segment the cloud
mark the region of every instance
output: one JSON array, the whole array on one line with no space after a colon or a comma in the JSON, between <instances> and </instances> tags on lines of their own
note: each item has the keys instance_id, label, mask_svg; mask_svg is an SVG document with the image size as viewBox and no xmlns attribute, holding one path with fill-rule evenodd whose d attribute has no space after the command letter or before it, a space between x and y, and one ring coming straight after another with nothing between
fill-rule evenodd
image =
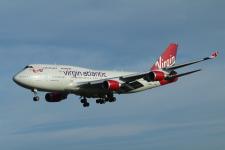
<instances>
[{"instance_id":1,"label":"cloud","mask_svg":"<svg viewBox=\"0 0 225 150\"><path fill-rule=\"evenodd\" d=\"M133 122L126 123L110 124L94 126L83 126L79 127L63 128L55 130L49 130L49 124L42 124L43 128L40 128L36 130L32 127L29 128L32 130L28 131L29 127L21 131L17 131L10 135L16 139L20 139L19 141L21 142L25 140L29 142L34 140L36 141L41 139L38 138L42 136L41 141L47 141L51 140L56 142L61 141L67 141L67 142L71 141L74 143L80 143L85 141L89 144L89 141L96 141L100 140L100 141L108 139L118 139L114 142L119 141L120 144L127 144L127 141L121 141L119 140L128 137L132 139L135 137L138 137L144 134L151 135L156 135L150 138L147 136L141 139L145 142L142 144L153 143L157 144L159 142L172 142L178 137L182 136L182 133L198 133L195 138L201 137L201 134L214 135L214 136L218 135L222 132L225 132L223 127L225 123L224 120L212 120L210 121L202 121L179 123L151 123L147 122L131 123ZM168 139L160 140L159 134L168 137ZM28 137L25 139L19 137L21 137ZM110 143L106 142L105 144L107 145ZM53 122L51 126L54 127ZM47 129L45 130L46 125L47 125ZM175 131L177 132L171 135ZM206 132L202 131L209 130Z\"/></svg>"},{"instance_id":2,"label":"cloud","mask_svg":"<svg viewBox=\"0 0 225 150\"><path fill-rule=\"evenodd\" d=\"M141 0L143 1L125 0L106 1L102 0L90 1L61 1L57 0L41 1L11 1L1 0L0 5L0 16L1 20L0 31L0 44L1 84L0 88L2 97L0 103L0 143L2 149L91 149L102 149L106 147L110 149L186 149L224 149L224 122L224 89L223 78L225 74L223 48L224 50L224 2L207 0L203 2L173 0L168 2ZM11 77L26 65L32 63L65 64L82 66L90 68L141 71L146 71L170 42L179 42L178 64L195 58L207 56L211 50L217 49L221 51L219 57L215 60L180 70L177 72L183 72L202 67L203 71L183 78L173 84L140 93L129 95L118 95L116 104L96 105L94 101L90 98L91 108L83 109L77 96L70 95L67 101L61 103L51 104L44 101L44 94L40 93L42 100L36 104L32 100L32 93L14 84Z\"/></svg>"}]
</instances>

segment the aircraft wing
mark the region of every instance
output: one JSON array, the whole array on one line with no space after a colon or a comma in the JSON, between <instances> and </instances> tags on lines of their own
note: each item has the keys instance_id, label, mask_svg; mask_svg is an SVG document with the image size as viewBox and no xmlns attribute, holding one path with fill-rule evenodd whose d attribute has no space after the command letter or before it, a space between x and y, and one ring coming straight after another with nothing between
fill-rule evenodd
<instances>
[{"instance_id":1,"label":"aircraft wing","mask_svg":"<svg viewBox=\"0 0 225 150\"><path fill-rule=\"evenodd\" d=\"M85 82L81 82L76 85L77 86L80 88L89 88L104 89L103 86L105 82L111 81L113 80L121 84L121 88L122 92L127 91L133 90L141 87L144 86L142 83L138 82L138 79L145 78L149 73L150 72L146 72L142 73L135 73L123 76L119 76L111 78L107 78L99 80L89 81ZM214 52L208 57L207 57L194 61L178 65L170 66L171 67L162 68L162 70L169 71L184 67L197 63L201 62L206 60L213 59L218 56L218 51ZM171 75L164 79L168 80L180 77L194 73L200 71L200 69L176 75Z\"/></svg>"},{"instance_id":2,"label":"aircraft wing","mask_svg":"<svg viewBox=\"0 0 225 150\"><path fill-rule=\"evenodd\" d=\"M94 88L103 89L103 85L105 81L106 82L110 80L114 80L121 84L121 89L123 89L125 91L133 90L139 88L143 86L140 82L137 81L137 80L142 78L146 76L149 72L145 72L147 73L138 73L122 76L115 77L92 81L83 82L79 82L78 85L79 88Z\"/></svg>"},{"instance_id":3,"label":"aircraft wing","mask_svg":"<svg viewBox=\"0 0 225 150\"><path fill-rule=\"evenodd\" d=\"M173 70L184 67L194 64L204 61L211 59L213 59L217 57L218 55L218 51L213 52L209 57L207 57L194 61L182 64L180 64L168 67L162 69L165 70Z\"/></svg>"}]
</instances>

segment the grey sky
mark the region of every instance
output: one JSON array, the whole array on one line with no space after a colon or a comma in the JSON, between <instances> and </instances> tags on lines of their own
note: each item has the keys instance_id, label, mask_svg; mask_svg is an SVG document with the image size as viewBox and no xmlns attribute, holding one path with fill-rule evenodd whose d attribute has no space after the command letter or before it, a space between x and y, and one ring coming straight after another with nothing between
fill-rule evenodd
<instances>
[{"instance_id":1,"label":"grey sky","mask_svg":"<svg viewBox=\"0 0 225 150\"><path fill-rule=\"evenodd\" d=\"M162 1L138 0L115 0L111 1L101 0L79 0L75 1L69 0L64 1L56 0L41 0L37 1L31 0L1 0L0 5L0 56L1 72L0 79L2 83L0 87L2 97L0 103L0 149L67 149L91 149L95 150L116 149L154 149L158 150L167 149L181 150L199 149L224 149L225 129L225 108L224 93L225 87L223 79L225 75L224 51L225 31L225 1L221 0L189 1L182 0ZM170 42L177 42L179 46L177 63L181 63L188 60L206 56L213 50L219 49L220 53L218 59L180 70L180 72L202 67L203 71L180 79L177 83L148 91L131 95L118 95L116 104L97 105L91 100L91 107L84 110L79 102L79 97L71 95L68 100L55 104L51 104L44 101L44 93L40 93L42 100L37 103L33 102L31 92L15 85L11 79L14 74L27 64L38 63L68 64L100 69L108 69L142 71L146 71Z\"/></svg>"}]
</instances>

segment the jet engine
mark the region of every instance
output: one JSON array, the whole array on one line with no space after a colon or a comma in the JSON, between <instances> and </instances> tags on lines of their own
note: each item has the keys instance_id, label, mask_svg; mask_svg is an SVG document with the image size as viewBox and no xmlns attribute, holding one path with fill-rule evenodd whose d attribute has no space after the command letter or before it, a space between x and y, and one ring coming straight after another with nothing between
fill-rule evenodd
<instances>
[{"instance_id":1,"label":"jet engine","mask_svg":"<svg viewBox=\"0 0 225 150\"><path fill-rule=\"evenodd\" d=\"M145 80L149 82L152 81L159 81L164 80L167 75L163 72L161 71L151 71L153 72L149 72L146 76L147 77L144 77Z\"/></svg>"},{"instance_id":2,"label":"jet engine","mask_svg":"<svg viewBox=\"0 0 225 150\"><path fill-rule=\"evenodd\" d=\"M108 90L111 91L118 91L120 89L121 85L118 81L112 80L107 80L109 81L104 81L103 84L103 88Z\"/></svg>"},{"instance_id":3,"label":"jet engine","mask_svg":"<svg viewBox=\"0 0 225 150\"><path fill-rule=\"evenodd\" d=\"M47 93L45 96L46 101L49 102L61 102L59 101L63 100L67 98L67 94L61 93Z\"/></svg>"}]
</instances>

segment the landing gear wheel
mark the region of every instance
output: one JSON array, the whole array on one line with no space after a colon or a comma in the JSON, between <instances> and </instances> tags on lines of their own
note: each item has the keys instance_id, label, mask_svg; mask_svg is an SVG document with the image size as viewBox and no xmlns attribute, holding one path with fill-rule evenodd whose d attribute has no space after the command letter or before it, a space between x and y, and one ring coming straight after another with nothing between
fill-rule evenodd
<instances>
[{"instance_id":1,"label":"landing gear wheel","mask_svg":"<svg viewBox=\"0 0 225 150\"><path fill-rule=\"evenodd\" d=\"M100 102L100 104L105 104L107 102L103 99L101 99Z\"/></svg>"},{"instance_id":2,"label":"landing gear wheel","mask_svg":"<svg viewBox=\"0 0 225 150\"><path fill-rule=\"evenodd\" d=\"M87 102L88 103L83 103L83 107L89 107L90 104Z\"/></svg>"},{"instance_id":3,"label":"landing gear wheel","mask_svg":"<svg viewBox=\"0 0 225 150\"><path fill-rule=\"evenodd\" d=\"M88 103L86 97L82 97L84 98L80 97L83 98L79 101L83 104L83 107L89 107L90 104Z\"/></svg>"},{"instance_id":4,"label":"landing gear wheel","mask_svg":"<svg viewBox=\"0 0 225 150\"><path fill-rule=\"evenodd\" d=\"M101 101L101 99L97 99L96 102L98 105Z\"/></svg>"},{"instance_id":5,"label":"landing gear wheel","mask_svg":"<svg viewBox=\"0 0 225 150\"><path fill-rule=\"evenodd\" d=\"M115 102L116 101L116 97L113 97L112 102Z\"/></svg>"},{"instance_id":6,"label":"landing gear wheel","mask_svg":"<svg viewBox=\"0 0 225 150\"><path fill-rule=\"evenodd\" d=\"M32 91L34 94L33 101L39 101L40 98L39 97L37 93L38 92L37 89L33 89Z\"/></svg>"},{"instance_id":7,"label":"landing gear wheel","mask_svg":"<svg viewBox=\"0 0 225 150\"><path fill-rule=\"evenodd\" d=\"M34 98L33 96L33 101L39 101L40 97L39 99L39 96L35 96Z\"/></svg>"},{"instance_id":8,"label":"landing gear wheel","mask_svg":"<svg viewBox=\"0 0 225 150\"><path fill-rule=\"evenodd\" d=\"M113 97L108 101L111 102L115 102L117 100L115 99L117 98Z\"/></svg>"}]
</instances>

